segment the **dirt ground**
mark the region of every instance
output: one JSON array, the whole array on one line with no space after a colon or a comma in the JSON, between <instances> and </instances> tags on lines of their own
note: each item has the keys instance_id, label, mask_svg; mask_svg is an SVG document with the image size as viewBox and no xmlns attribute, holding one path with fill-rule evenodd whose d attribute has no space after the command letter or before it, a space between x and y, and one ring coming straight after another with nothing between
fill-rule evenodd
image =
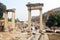
<instances>
[{"instance_id":1,"label":"dirt ground","mask_svg":"<svg viewBox=\"0 0 60 40\"><path fill-rule=\"evenodd\" d=\"M49 40L60 40L60 34L48 34Z\"/></svg>"}]
</instances>

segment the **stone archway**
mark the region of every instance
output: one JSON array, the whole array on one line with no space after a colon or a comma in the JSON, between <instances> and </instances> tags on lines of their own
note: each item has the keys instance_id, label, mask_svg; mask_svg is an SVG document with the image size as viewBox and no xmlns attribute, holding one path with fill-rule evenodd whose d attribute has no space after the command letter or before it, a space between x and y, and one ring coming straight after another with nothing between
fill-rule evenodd
<instances>
[{"instance_id":1,"label":"stone archway","mask_svg":"<svg viewBox=\"0 0 60 40\"><path fill-rule=\"evenodd\" d=\"M15 25L15 8L12 9L7 9L5 12L5 23L4 28L5 26L5 31L8 31L8 12L12 12L12 27L14 31Z\"/></svg>"},{"instance_id":2,"label":"stone archway","mask_svg":"<svg viewBox=\"0 0 60 40\"><path fill-rule=\"evenodd\" d=\"M30 2L26 5L28 8L28 23L29 31L31 31L31 10L39 10L40 12L40 30L44 29L43 28L42 23L42 11L43 3L41 3L31 4Z\"/></svg>"}]
</instances>

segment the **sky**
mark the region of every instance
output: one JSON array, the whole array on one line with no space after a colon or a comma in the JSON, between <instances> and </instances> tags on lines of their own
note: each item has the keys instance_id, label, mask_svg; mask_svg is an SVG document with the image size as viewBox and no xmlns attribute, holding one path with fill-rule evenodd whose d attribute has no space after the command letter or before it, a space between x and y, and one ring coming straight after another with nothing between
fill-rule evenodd
<instances>
[{"instance_id":1,"label":"sky","mask_svg":"<svg viewBox=\"0 0 60 40\"><path fill-rule=\"evenodd\" d=\"M17 18L21 21L27 21L28 19L28 11L26 5L28 2L33 3L43 3L44 5L42 13L43 11L43 13L48 11L52 9L60 7L60 0L0 0L0 2L6 5L8 10L9 9L15 8L16 10L15 14L15 18ZM39 10L32 10L31 14L31 18L33 16L38 16L39 14ZM12 13L10 11L8 14L9 19L10 18L12 17Z\"/></svg>"}]
</instances>

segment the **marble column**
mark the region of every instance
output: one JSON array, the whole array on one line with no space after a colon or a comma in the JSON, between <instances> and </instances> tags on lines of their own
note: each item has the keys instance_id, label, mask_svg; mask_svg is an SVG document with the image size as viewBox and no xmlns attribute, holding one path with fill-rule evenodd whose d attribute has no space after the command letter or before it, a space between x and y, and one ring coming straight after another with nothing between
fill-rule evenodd
<instances>
[{"instance_id":1,"label":"marble column","mask_svg":"<svg viewBox=\"0 0 60 40\"><path fill-rule=\"evenodd\" d=\"M42 7L40 10L40 29L41 31L43 27L42 24Z\"/></svg>"},{"instance_id":2,"label":"marble column","mask_svg":"<svg viewBox=\"0 0 60 40\"><path fill-rule=\"evenodd\" d=\"M31 11L32 10L28 9L28 31L31 31Z\"/></svg>"},{"instance_id":3,"label":"marble column","mask_svg":"<svg viewBox=\"0 0 60 40\"><path fill-rule=\"evenodd\" d=\"M5 26L5 31L8 31L8 12L6 10L5 14L4 18L5 16L5 25L4 28Z\"/></svg>"},{"instance_id":4,"label":"marble column","mask_svg":"<svg viewBox=\"0 0 60 40\"><path fill-rule=\"evenodd\" d=\"M12 27L14 31L15 28L15 9L12 13Z\"/></svg>"}]
</instances>

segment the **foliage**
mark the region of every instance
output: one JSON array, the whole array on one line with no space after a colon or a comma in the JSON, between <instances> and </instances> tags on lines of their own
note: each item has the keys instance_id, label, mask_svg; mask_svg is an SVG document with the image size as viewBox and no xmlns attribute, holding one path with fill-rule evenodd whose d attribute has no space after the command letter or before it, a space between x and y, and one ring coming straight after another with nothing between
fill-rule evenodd
<instances>
[{"instance_id":1,"label":"foliage","mask_svg":"<svg viewBox=\"0 0 60 40\"><path fill-rule=\"evenodd\" d=\"M2 3L0 3L0 9L4 12L6 9L6 5L5 5Z\"/></svg>"},{"instance_id":2,"label":"foliage","mask_svg":"<svg viewBox=\"0 0 60 40\"><path fill-rule=\"evenodd\" d=\"M0 18L3 18L3 12L5 12L6 8L6 6L2 3L0 3Z\"/></svg>"},{"instance_id":3,"label":"foliage","mask_svg":"<svg viewBox=\"0 0 60 40\"><path fill-rule=\"evenodd\" d=\"M4 18L0 18L0 20L4 20Z\"/></svg>"},{"instance_id":4,"label":"foliage","mask_svg":"<svg viewBox=\"0 0 60 40\"><path fill-rule=\"evenodd\" d=\"M46 27L47 25L50 29L53 25L53 27L57 26L58 28L60 25L60 14L51 14L49 17L49 18L46 23Z\"/></svg>"}]
</instances>

